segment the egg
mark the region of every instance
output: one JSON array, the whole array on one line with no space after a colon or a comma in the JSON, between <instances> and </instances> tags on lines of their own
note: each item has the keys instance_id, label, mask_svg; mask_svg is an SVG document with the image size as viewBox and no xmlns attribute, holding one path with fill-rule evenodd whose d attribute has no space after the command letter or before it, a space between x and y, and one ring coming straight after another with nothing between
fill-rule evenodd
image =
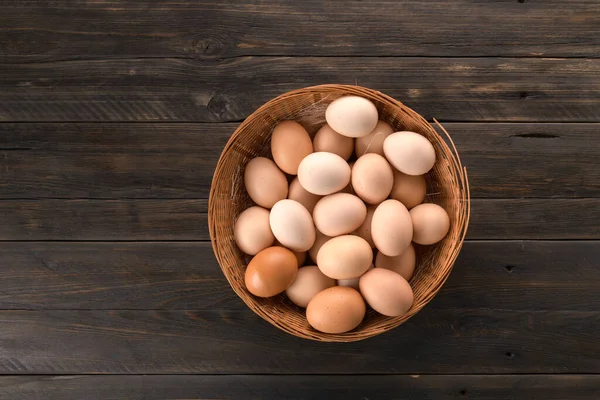
<instances>
[{"instance_id":1,"label":"egg","mask_svg":"<svg viewBox=\"0 0 600 400\"><path fill-rule=\"evenodd\" d=\"M389 270L380 268L376 268L366 273L360 278L359 285L360 292L367 303L376 311L383 315L392 317L404 315L412 306L414 299L413 292L408 282L400 275Z\"/></svg>"},{"instance_id":2,"label":"egg","mask_svg":"<svg viewBox=\"0 0 600 400\"><path fill-rule=\"evenodd\" d=\"M377 255L375 259L375 266L378 268L382 268L390 270L400 275L408 281L411 279L414 273L416 262L416 255L414 246L411 243L407 249L402 252L399 256L391 257L387 256L380 252Z\"/></svg>"},{"instance_id":3,"label":"egg","mask_svg":"<svg viewBox=\"0 0 600 400\"><path fill-rule=\"evenodd\" d=\"M426 178L422 175L408 175L394 169L394 180L390 196L391 198L399 201L405 205L409 209L410 209L424 201L426 194Z\"/></svg>"},{"instance_id":4,"label":"egg","mask_svg":"<svg viewBox=\"0 0 600 400\"><path fill-rule=\"evenodd\" d=\"M271 137L271 149L274 161L281 170L292 175L297 175L298 167L302 159L313 152L313 147L311 139L307 131L298 123L294 121L283 121L275 127Z\"/></svg>"},{"instance_id":5,"label":"egg","mask_svg":"<svg viewBox=\"0 0 600 400\"><path fill-rule=\"evenodd\" d=\"M326 124L318 130L313 140L313 147L315 152L327 152L336 154L345 160L349 159L354 149L354 140L349 137L341 135L335 131L328 125Z\"/></svg>"},{"instance_id":6,"label":"egg","mask_svg":"<svg viewBox=\"0 0 600 400\"><path fill-rule=\"evenodd\" d=\"M373 216L375 210L377 206L373 205L367 206L367 213L363 223L358 227L354 233L364 239L369 243L371 247L375 247L372 237L371 232L371 228Z\"/></svg>"},{"instance_id":7,"label":"egg","mask_svg":"<svg viewBox=\"0 0 600 400\"><path fill-rule=\"evenodd\" d=\"M262 157L258 157L249 161L245 167L244 176L244 181L246 190L252 200L258 205L265 208L270 208L278 201L287 197L288 187L286 176L279 169L272 160Z\"/></svg>"},{"instance_id":8,"label":"egg","mask_svg":"<svg viewBox=\"0 0 600 400\"><path fill-rule=\"evenodd\" d=\"M383 146L385 156L392 166L402 172L409 175L422 175L428 172L432 168L435 163L435 149L428 139L418 133L407 131L402 131L393 133L385 139Z\"/></svg>"},{"instance_id":9,"label":"egg","mask_svg":"<svg viewBox=\"0 0 600 400\"><path fill-rule=\"evenodd\" d=\"M400 201L390 199L383 202L375 209L371 225L371 234L375 245L378 250L384 254L390 256L398 256L410 245L413 234L413 222L407 209Z\"/></svg>"},{"instance_id":10,"label":"egg","mask_svg":"<svg viewBox=\"0 0 600 400\"><path fill-rule=\"evenodd\" d=\"M372 102L365 98L357 96L345 96L337 99L330 103L326 110L325 117L328 124L334 130L342 135L355 138L368 135L375 128L378 121L378 112L375 106Z\"/></svg>"},{"instance_id":11,"label":"egg","mask_svg":"<svg viewBox=\"0 0 600 400\"><path fill-rule=\"evenodd\" d=\"M272 207L269 220L271 229L276 239L287 248L299 252L304 252L310 249L314 243L316 234L311 215L306 208L296 201L288 199L284 199L279 201Z\"/></svg>"},{"instance_id":12,"label":"egg","mask_svg":"<svg viewBox=\"0 0 600 400\"><path fill-rule=\"evenodd\" d=\"M305 262L307 257L307 251L299 252L291 250L294 254L298 262L299 267L303 266ZM273 246L277 246L287 248L277 240L275 238L273 245Z\"/></svg>"},{"instance_id":13,"label":"egg","mask_svg":"<svg viewBox=\"0 0 600 400\"><path fill-rule=\"evenodd\" d=\"M378 204L388 197L392 189L394 176L391 167L384 157L374 153L369 153L359 158L352 167L351 176L352 187L356 193L361 199L370 204Z\"/></svg>"},{"instance_id":14,"label":"egg","mask_svg":"<svg viewBox=\"0 0 600 400\"><path fill-rule=\"evenodd\" d=\"M358 228L363 222L367 214L367 208L361 199L356 196L345 193L336 193L322 198L315 206L313 212L313 219L316 227L319 231L328 236L337 236L347 234Z\"/></svg>"},{"instance_id":15,"label":"egg","mask_svg":"<svg viewBox=\"0 0 600 400\"><path fill-rule=\"evenodd\" d=\"M414 234L413 242L423 245L428 245L436 243L443 239L449 231L450 225L450 220L448 214L441 206L430 203L425 203L417 206L410 210L410 215L412 222Z\"/></svg>"},{"instance_id":16,"label":"egg","mask_svg":"<svg viewBox=\"0 0 600 400\"><path fill-rule=\"evenodd\" d=\"M261 207L253 206L242 212L237 219L234 226L234 241L241 251L250 255L255 255L260 251L272 245L274 241L274 237L271 231L269 221L269 211Z\"/></svg>"},{"instance_id":17,"label":"egg","mask_svg":"<svg viewBox=\"0 0 600 400\"><path fill-rule=\"evenodd\" d=\"M333 238L324 243L318 252L317 257L317 265L322 272L327 276L334 279L346 279L358 277L368 270L373 260L373 253L371 247L365 240L358 236L350 235L345 235Z\"/></svg>"},{"instance_id":18,"label":"egg","mask_svg":"<svg viewBox=\"0 0 600 400\"><path fill-rule=\"evenodd\" d=\"M359 283L360 277L356 277L356 278L345 279L341 279L337 280L337 285L340 286L351 287L357 290L359 290ZM373 268L375 267L372 264L367 271L367 272Z\"/></svg>"},{"instance_id":19,"label":"egg","mask_svg":"<svg viewBox=\"0 0 600 400\"><path fill-rule=\"evenodd\" d=\"M383 143L386 138L394 132L392 127L387 123L380 120L372 131L368 135L361 137L355 139L355 153L358 158L368 153L375 153L383 156Z\"/></svg>"},{"instance_id":20,"label":"egg","mask_svg":"<svg viewBox=\"0 0 600 400\"><path fill-rule=\"evenodd\" d=\"M302 160L298 169L298 179L303 188L309 192L318 195L326 195L334 193L344 188L350 181L351 171L350 167L346 161L336 154L324 152L317 152L309 155Z\"/></svg>"},{"instance_id":21,"label":"egg","mask_svg":"<svg viewBox=\"0 0 600 400\"><path fill-rule=\"evenodd\" d=\"M288 195L288 199L295 200L301 204L312 214L315 204L323 197L318 195L313 194L305 190L300 183L297 177L292 180L289 186Z\"/></svg>"},{"instance_id":22,"label":"egg","mask_svg":"<svg viewBox=\"0 0 600 400\"><path fill-rule=\"evenodd\" d=\"M289 250L282 247L275 246L264 249L254 256L248 265L245 274L245 283L249 292L258 297L271 297L283 292L291 285L295 278L298 270L297 260L294 254Z\"/></svg>"},{"instance_id":23,"label":"egg","mask_svg":"<svg viewBox=\"0 0 600 400\"><path fill-rule=\"evenodd\" d=\"M313 245L309 250L309 254L312 260L316 263L317 261L317 256L320 249L324 243L331 239L331 237L325 235L319 231L317 229L316 233L316 237L315 241Z\"/></svg>"},{"instance_id":24,"label":"egg","mask_svg":"<svg viewBox=\"0 0 600 400\"><path fill-rule=\"evenodd\" d=\"M311 300L320 292L328 288L335 286L336 281L326 276L319 270L317 266L307 266L299 269L294 281L286 291L288 298L295 304L300 307L306 308Z\"/></svg>"},{"instance_id":25,"label":"egg","mask_svg":"<svg viewBox=\"0 0 600 400\"><path fill-rule=\"evenodd\" d=\"M339 286L335 286L324 290L317 294L309 303L306 310L306 316L309 323L314 329L325 333L338 334L350 331L356 328L363 321L366 311L366 306L364 301L359 292L352 288Z\"/></svg>"}]
</instances>

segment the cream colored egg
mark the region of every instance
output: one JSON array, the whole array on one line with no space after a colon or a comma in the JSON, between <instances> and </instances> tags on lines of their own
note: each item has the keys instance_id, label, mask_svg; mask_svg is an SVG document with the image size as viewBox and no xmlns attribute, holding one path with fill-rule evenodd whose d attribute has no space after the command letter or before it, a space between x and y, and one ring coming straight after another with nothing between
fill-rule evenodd
<instances>
[{"instance_id":1,"label":"cream colored egg","mask_svg":"<svg viewBox=\"0 0 600 400\"><path fill-rule=\"evenodd\" d=\"M294 200L284 199L276 203L271 210L270 217L270 227L275 237L281 244L287 248L297 252L303 252L308 250L314 245L316 234L311 215L304 206Z\"/></svg>"},{"instance_id":2,"label":"cream colored egg","mask_svg":"<svg viewBox=\"0 0 600 400\"><path fill-rule=\"evenodd\" d=\"M371 227L371 234L375 245L378 250L384 254L390 256L398 256L410 245L413 234L413 224L408 210L403 204L395 200L390 199L383 202L378 206L374 212Z\"/></svg>"},{"instance_id":3,"label":"cream colored egg","mask_svg":"<svg viewBox=\"0 0 600 400\"><path fill-rule=\"evenodd\" d=\"M346 279L358 277L368 270L373 260L373 253L369 244L363 239L357 236L351 235L346 235L333 238L322 245L317 255L317 264L319 268L325 275L334 279Z\"/></svg>"},{"instance_id":4,"label":"cream colored egg","mask_svg":"<svg viewBox=\"0 0 600 400\"><path fill-rule=\"evenodd\" d=\"M399 256L391 257L387 256L380 252L378 252L375 261L376 268L382 268L390 270L399 274L407 280L411 279L414 273L416 262L416 255L414 246L411 243L407 249L402 252Z\"/></svg>"},{"instance_id":5,"label":"cream colored egg","mask_svg":"<svg viewBox=\"0 0 600 400\"><path fill-rule=\"evenodd\" d=\"M377 206L375 205L371 205L367 207L367 214L364 221L358 229L353 233L361 237L367 241L371 246L371 247L375 247L372 237L371 230L372 221L374 212Z\"/></svg>"},{"instance_id":6,"label":"cream colored egg","mask_svg":"<svg viewBox=\"0 0 600 400\"><path fill-rule=\"evenodd\" d=\"M316 295L309 303L306 310L306 315L308 323L315 329L325 333L337 334L350 331L360 325L366 313L366 306L363 299L357 290L347 287L335 286L324 290Z\"/></svg>"},{"instance_id":7,"label":"cream colored egg","mask_svg":"<svg viewBox=\"0 0 600 400\"><path fill-rule=\"evenodd\" d=\"M415 206L422 203L424 201L426 194L426 178L422 175L408 175L394 169L394 181L390 196L391 198L399 201L405 205L409 210Z\"/></svg>"},{"instance_id":8,"label":"cream colored egg","mask_svg":"<svg viewBox=\"0 0 600 400\"><path fill-rule=\"evenodd\" d=\"M448 232L450 227L450 220L446 211L438 205L430 203L425 203L417 206L410 210L410 215L412 219L414 234L413 241L418 244L427 245L433 244L438 242L444 238Z\"/></svg>"},{"instance_id":9,"label":"cream colored egg","mask_svg":"<svg viewBox=\"0 0 600 400\"><path fill-rule=\"evenodd\" d=\"M318 195L326 195L334 193L343 189L350 181L351 171L350 167L346 161L336 154L324 152L317 152L311 154L304 158L300 164L298 171L298 179L303 188L309 192Z\"/></svg>"},{"instance_id":10,"label":"cream colored egg","mask_svg":"<svg viewBox=\"0 0 600 400\"><path fill-rule=\"evenodd\" d=\"M356 196L345 193L336 193L322 198L315 206L313 212L313 219L316 227L319 231L328 236L337 236L350 233L359 227L364 221L367 214L367 208L361 199Z\"/></svg>"},{"instance_id":11,"label":"cream colored egg","mask_svg":"<svg viewBox=\"0 0 600 400\"><path fill-rule=\"evenodd\" d=\"M266 248L271 246L274 241L274 237L271 231L269 221L269 211L261 207L253 206L242 212L237 219L234 226L234 239L237 246L245 253L250 255L254 255Z\"/></svg>"},{"instance_id":12,"label":"cream colored egg","mask_svg":"<svg viewBox=\"0 0 600 400\"><path fill-rule=\"evenodd\" d=\"M281 170L289 174L293 175L297 174L298 167L303 158L314 151L311 139L307 131L298 123L294 121L283 121L274 128L271 139L271 149L274 161Z\"/></svg>"},{"instance_id":13,"label":"cream colored egg","mask_svg":"<svg viewBox=\"0 0 600 400\"><path fill-rule=\"evenodd\" d=\"M325 115L327 122L331 128L342 135L355 138L368 135L376 127L378 120L378 112L375 106L372 102L365 98L357 96L345 96L335 100L327 107Z\"/></svg>"},{"instance_id":14,"label":"cream colored egg","mask_svg":"<svg viewBox=\"0 0 600 400\"><path fill-rule=\"evenodd\" d=\"M316 263L317 261L317 256L320 249L324 243L331 239L331 237L325 235L319 231L317 229L316 233L316 237L315 241L313 245L309 250L309 254L312 260Z\"/></svg>"},{"instance_id":15,"label":"cream colored egg","mask_svg":"<svg viewBox=\"0 0 600 400\"><path fill-rule=\"evenodd\" d=\"M326 276L319 270L317 266L307 266L299 269L294 281L286 291L288 298L295 304L300 307L306 308L312 298L325 289L335 286L336 281Z\"/></svg>"},{"instance_id":16,"label":"cream colored egg","mask_svg":"<svg viewBox=\"0 0 600 400\"><path fill-rule=\"evenodd\" d=\"M359 285L360 277L356 277L356 278L345 279L341 279L337 280L337 284L338 286L351 287L357 290L359 290ZM373 268L375 267L372 264L367 271L367 272Z\"/></svg>"},{"instance_id":17,"label":"cream colored egg","mask_svg":"<svg viewBox=\"0 0 600 400\"><path fill-rule=\"evenodd\" d=\"M422 175L428 172L434 166L436 157L434 148L427 138L417 133L408 131L402 131L393 133L385 139L383 146L385 156L392 166L402 172L409 175Z\"/></svg>"},{"instance_id":18,"label":"cream colored egg","mask_svg":"<svg viewBox=\"0 0 600 400\"><path fill-rule=\"evenodd\" d=\"M367 303L376 311L383 315L392 317L404 315L412 306L414 299L413 291L408 282L400 275L389 270L380 268L376 268L364 274L360 279L359 284L360 292Z\"/></svg>"},{"instance_id":19,"label":"cream colored egg","mask_svg":"<svg viewBox=\"0 0 600 400\"><path fill-rule=\"evenodd\" d=\"M289 186L288 195L288 199L294 200L302 204L311 214L316 204L322 197L318 195L313 194L305 190L300 183L297 177L292 180Z\"/></svg>"},{"instance_id":20,"label":"cream colored egg","mask_svg":"<svg viewBox=\"0 0 600 400\"><path fill-rule=\"evenodd\" d=\"M384 157L374 153L369 153L359 158L355 163L352 169L351 176L352 187L358 196L367 203L372 204L378 204L388 197L392 189L394 176L391 167Z\"/></svg>"},{"instance_id":21,"label":"cream colored egg","mask_svg":"<svg viewBox=\"0 0 600 400\"><path fill-rule=\"evenodd\" d=\"M387 123L381 120L377 122L376 128L367 135L362 137L356 138L355 143L355 153L358 158L368 153L375 153L383 156L383 143L386 138L393 133L393 128Z\"/></svg>"},{"instance_id":22,"label":"cream colored egg","mask_svg":"<svg viewBox=\"0 0 600 400\"><path fill-rule=\"evenodd\" d=\"M278 201L287 197L288 187L286 176L283 174L272 160L262 157L258 157L249 161L246 166L244 173L244 179L245 187L251 199L258 205L265 208L270 208Z\"/></svg>"},{"instance_id":23,"label":"cream colored egg","mask_svg":"<svg viewBox=\"0 0 600 400\"><path fill-rule=\"evenodd\" d=\"M330 126L326 124L318 130L313 141L313 147L315 152L327 152L336 154L346 160L350 157L354 149L354 141L351 137L344 136L334 131Z\"/></svg>"}]
</instances>

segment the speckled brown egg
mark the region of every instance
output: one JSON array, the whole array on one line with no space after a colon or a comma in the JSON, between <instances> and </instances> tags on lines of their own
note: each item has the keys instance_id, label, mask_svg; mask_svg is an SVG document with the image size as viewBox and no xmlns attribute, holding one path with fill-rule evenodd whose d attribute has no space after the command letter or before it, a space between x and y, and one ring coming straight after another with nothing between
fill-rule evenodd
<instances>
[{"instance_id":1,"label":"speckled brown egg","mask_svg":"<svg viewBox=\"0 0 600 400\"><path fill-rule=\"evenodd\" d=\"M255 255L260 251L272 245L274 241L274 237L271 231L269 223L269 211L261 207L253 206L242 212L237 219L234 226L234 239L237 246L245 253L251 255Z\"/></svg>"},{"instance_id":2,"label":"speckled brown egg","mask_svg":"<svg viewBox=\"0 0 600 400\"><path fill-rule=\"evenodd\" d=\"M391 257L387 256L380 252L376 255L375 262L375 266L378 268L382 268L390 270L397 273L403 277L408 281L411 279L414 273L416 262L416 256L415 249L412 242L407 249L402 252L399 256Z\"/></svg>"},{"instance_id":3,"label":"speckled brown egg","mask_svg":"<svg viewBox=\"0 0 600 400\"><path fill-rule=\"evenodd\" d=\"M392 317L404 315L411 307L414 299L412 290L408 282L401 275L386 269L378 268L374 268L363 275L360 279L359 284L360 292L367 303L376 311L383 315Z\"/></svg>"},{"instance_id":4,"label":"speckled brown egg","mask_svg":"<svg viewBox=\"0 0 600 400\"><path fill-rule=\"evenodd\" d=\"M298 123L294 121L283 121L274 128L271 139L271 149L274 161L281 170L289 174L293 175L297 174L299 164L307 155L313 152L313 147L311 139L306 130Z\"/></svg>"},{"instance_id":5,"label":"speckled brown egg","mask_svg":"<svg viewBox=\"0 0 600 400\"><path fill-rule=\"evenodd\" d=\"M291 285L295 278L298 269L297 260L294 254L289 250L278 246L274 246L265 249L258 253L250 262L247 267L245 274L245 283L249 292L258 297L272 297L284 291Z\"/></svg>"},{"instance_id":6,"label":"speckled brown egg","mask_svg":"<svg viewBox=\"0 0 600 400\"><path fill-rule=\"evenodd\" d=\"M300 307L306 308L310 301L320 292L330 287L335 286L336 281L326 276L319 270L317 266L307 266L299 269L295 279L291 286L286 291L288 298L295 304Z\"/></svg>"},{"instance_id":7,"label":"speckled brown egg","mask_svg":"<svg viewBox=\"0 0 600 400\"><path fill-rule=\"evenodd\" d=\"M318 130L313 141L313 147L315 152L327 152L336 154L345 160L349 159L354 149L354 140L349 137L341 135L333 130L330 126L326 124Z\"/></svg>"},{"instance_id":8,"label":"speckled brown egg","mask_svg":"<svg viewBox=\"0 0 600 400\"><path fill-rule=\"evenodd\" d=\"M258 205L265 208L271 208L277 201L287 198L288 186L286 177L272 160L262 157L258 157L249 161L245 167L244 176L245 187L251 199Z\"/></svg>"},{"instance_id":9,"label":"speckled brown egg","mask_svg":"<svg viewBox=\"0 0 600 400\"><path fill-rule=\"evenodd\" d=\"M306 316L309 323L313 328L324 333L337 334L347 332L356 328L363 321L366 311L366 306L364 301L359 292L352 288L339 286L335 286L324 290L317 294L309 303L306 312Z\"/></svg>"},{"instance_id":10,"label":"speckled brown egg","mask_svg":"<svg viewBox=\"0 0 600 400\"><path fill-rule=\"evenodd\" d=\"M449 231L450 225L450 220L446 211L440 205L429 203L425 203L417 206L410 210L414 234L413 242L423 245L428 245L436 243L443 239Z\"/></svg>"}]
</instances>

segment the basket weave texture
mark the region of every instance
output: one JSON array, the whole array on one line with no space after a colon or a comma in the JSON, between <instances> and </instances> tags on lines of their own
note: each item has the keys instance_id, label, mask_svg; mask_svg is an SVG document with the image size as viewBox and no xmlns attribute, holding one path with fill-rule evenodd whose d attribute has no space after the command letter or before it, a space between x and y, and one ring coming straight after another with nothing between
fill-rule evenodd
<instances>
[{"instance_id":1,"label":"basket weave texture","mask_svg":"<svg viewBox=\"0 0 600 400\"><path fill-rule=\"evenodd\" d=\"M448 133L438 124L445 136L440 135L423 117L400 102L380 92L359 86L337 85L320 85L287 92L267 102L248 117L235 131L222 152L213 177L210 193L208 209L209 230L215 256L226 278L235 292L251 310L278 328L298 337L327 342L350 342L364 339L383 333L400 325L419 311L436 295L449 275L464 240L469 220L470 200L466 170L462 165L455 147ZM410 282L414 292L414 304L407 314L397 317L386 317L369 309L362 323L355 330L342 334L327 334L316 331L307 322L304 309L297 307L282 294L271 298L257 298L247 291L244 282L245 268L251 258L240 251L234 241L233 229L235 220L240 213L253 204L244 188L244 167L253 157L262 156L272 158L270 152L270 137L274 127L281 121L294 120L302 124L312 136L325 122L325 110L329 103L343 95L357 95L371 100L377 107L380 119L389 123L395 131L408 130L423 134L433 145L436 152L436 163L427 176L427 202L435 203L443 207L450 217L451 224L449 232L443 240L432 246L416 246L418 256L415 274Z\"/></svg>"}]
</instances>

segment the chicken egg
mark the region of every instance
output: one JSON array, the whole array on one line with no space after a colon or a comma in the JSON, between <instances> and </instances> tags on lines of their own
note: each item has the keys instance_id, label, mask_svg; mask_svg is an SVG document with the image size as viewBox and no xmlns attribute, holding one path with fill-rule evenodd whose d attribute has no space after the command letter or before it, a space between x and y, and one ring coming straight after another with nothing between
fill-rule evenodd
<instances>
[{"instance_id":1,"label":"chicken egg","mask_svg":"<svg viewBox=\"0 0 600 400\"><path fill-rule=\"evenodd\" d=\"M406 207L398 201L389 199L383 202L375 209L373 216L371 227L371 234L376 248L385 255L392 256L400 255L410 244L413 236L413 223L410 215Z\"/></svg>"},{"instance_id":2,"label":"chicken egg","mask_svg":"<svg viewBox=\"0 0 600 400\"><path fill-rule=\"evenodd\" d=\"M392 166L404 173L410 175L422 175L428 172L432 168L435 163L435 149L428 139L418 133L407 131L402 131L393 133L385 139L383 146L385 156Z\"/></svg>"},{"instance_id":3,"label":"chicken egg","mask_svg":"<svg viewBox=\"0 0 600 400\"><path fill-rule=\"evenodd\" d=\"M325 115L327 122L331 128L342 135L355 138L368 135L376 127L378 120L378 112L375 106L372 102L365 98L357 96L345 96L337 99L328 105Z\"/></svg>"},{"instance_id":4,"label":"chicken egg","mask_svg":"<svg viewBox=\"0 0 600 400\"><path fill-rule=\"evenodd\" d=\"M234 240L240 250L249 255L255 255L260 251L272 245L274 241L274 237L269 224L269 211L261 207L253 206L242 212L237 219L234 226Z\"/></svg>"},{"instance_id":5,"label":"chicken egg","mask_svg":"<svg viewBox=\"0 0 600 400\"><path fill-rule=\"evenodd\" d=\"M245 283L249 292L258 297L272 297L286 290L293 282L297 273L298 267L295 255L289 250L282 247L274 246L263 250L254 256L248 265L245 274Z\"/></svg>"},{"instance_id":6,"label":"chicken egg","mask_svg":"<svg viewBox=\"0 0 600 400\"><path fill-rule=\"evenodd\" d=\"M300 252L304 252L310 249L314 243L316 234L313 222L310 214L306 208L294 200L285 199L277 202L271 210L270 217L270 224L271 230L278 241L286 247L294 251Z\"/></svg>"},{"instance_id":7,"label":"chicken egg","mask_svg":"<svg viewBox=\"0 0 600 400\"><path fill-rule=\"evenodd\" d=\"M426 194L426 181L424 175L408 175L394 169L394 180L390 196L391 198L399 201L406 206L409 210L424 201Z\"/></svg>"},{"instance_id":8,"label":"chicken egg","mask_svg":"<svg viewBox=\"0 0 600 400\"><path fill-rule=\"evenodd\" d=\"M392 317L404 315L412 306L414 299L413 291L408 282L400 275L389 270L380 268L374 268L363 275L360 279L359 284L360 292L367 303L376 311L383 315Z\"/></svg>"},{"instance_id":9,"label":"chicken egg","mask_svg":"<svg viewBox=\"0 0 600 400\"><path fill-rule=\"evenodd\" d=\"M287 197L288 185L286 177L272 160L262 157L258 157L249 161L246 166L244 173L244 181L246 190L252 200L258 205L265 208L270 208L278 201Z\"/></svg>"},{"instance_id":10,"label":"chicken egg","mask_svg":"<svg viewBox=\"0 0 600 400\"><path fill-rule=\"evenodd\" d=\"M393 128L387 123L380 120L372 131L366 136L356 138L355 143L355 153L358 158L368 153L375 153L384 156L383 147L383 143L386 138L393 133Z\"/></svg>"},{"instance_id":11,"label":"chicken egg","mask_svg":"<svg viewBox=\"0 0 600 400\"><path fill-rule=\"evenodd\" d=\"M335 286L322 291L312 298L307 307L306 312L306 316L309 323L313 328L324 333L337 334L350 331L358 326L364 318L366 311L366 306L364 301L359 292L352 288L339 286Z\"/></svg>"},{"instance_id":12,"label":"chicken egg","mask_svg":"<svg viewBox=\"0 0 600 400\"><path fill-rule=\"evenodd\" d=\"M281 170L292 175L297 175L298 167L302 159L313 152L313 147L311 139L307 131L298 123L294 121L283 121L275 127L271 137L271 149L274 161Z\"/></svg>"},{"instance_id":13,"label":"chicken egg","mask_svg":"<svg viewBox=\"0 0 600 400\"><path fill-rule=\"evenodd\" d=\"M356 196L345 193L338 193L326 196L319 200L313 211L313 218L317 229L324 234L328 236L337 236L350 233L359 227L363 222L367 214L367 208L361 199Z\"/></svg>"},{"instance_id":14,"label":"chicken egg","mask_svg":"<svg viewBox=\"0 0 600 400\"><path fill-rule=\"evenodd\" d=\"M313 141L313 147L315 152L327 152L336 154L347 161L354 149L354 140L351 138L340 134L333 130L330 126L326 124L318 130Z\"/></svg>"},{"instance_id":15,"label":"chicken egg","mask_svg":"<svg viewBox=\"0 0 600 400\"><path fill-rule=\"evenodd\" d=\"M334 279L346 279L358 277L368 270L372 263L373 259L373 254L372 249L368 243L359 236L349 235L344 235L333 238L324 243L318 252L317 257L317 266L325 275Z\"/></svg>"},{"instance_id":16,"label":"chicken egg","mask_svg":"<svg viewBox=\"0 0 600 400\"><path fill-rule=\"evenodd\" d=\"M303 188L309 192L318 195L326 195L334 193L344 188L350 181L351 171L347 162L342 158L336 154L324 152L317 152L309 155L302 160L298 169L298 179Z\"/></svg>"},{"instance_id":17,"label":"chicken egg","mask_svg":"<svg viewBox=\"0 0 600 400\"><path fill-rule=\"evenodd\" d=\"M304 206L311 214L316 204L322 197L318 195L313 194L305 190L300 183L297 177L292 180L289 186L288 195L288 199L294 200L298 202Z\"/></svg>"},{"instance_id":18,"label":"chicken egg","mask_svg":"<svg viewBox=\"0 0 600 400\"><path fill-rule=\"evenodd\" d=\"M446 211L440 205L429 203L425 203L417 206L410 210L410 215L412 222L414 234L413 242L423 245L428 245L436 243L443 239L449 231L450 225L450 220Z\"/></svg>"},{"instance_id":19,"label":"chicken egg","mask_svg":"<svg viewBox=\"0 0 600 400\"><path fill-rule=\"evenodd\" d=\"M351 176L352 187L358 196L367 203L372 204L378 204L387 198L392 189L394 176L391 167L384 157L374 153L369 153L359 158L355 163L352 169Z\"/></svg>"},{"instance_id":20,"label":"chicken egg","mask_svg":"<svg viewBox=\"0 0 600 400\"><path fill-rule=\"evenodd\" d=\"M380 252L376 255L375 262L375 266L378 268L382 268L390 270L399 274L408 281L411 279L414 273L416 262L416 255L414 245L411 243L407 249L402 252L399 256L390 257Z\"/></svg>"},{"instance_id":21,"label":"chicken egg","mask_svg":"<svg viewBox=\"0 0 600 400\"><path fill-rule=\"evenodd\" d=\"M326 276L319 270L317 266L307 266L299 269L294 281L286 291L288 298L295 304L300 307L306 308L311 300L320 292L330 287L335 286L336 281Z\"/></svg>"}]
</instances>

